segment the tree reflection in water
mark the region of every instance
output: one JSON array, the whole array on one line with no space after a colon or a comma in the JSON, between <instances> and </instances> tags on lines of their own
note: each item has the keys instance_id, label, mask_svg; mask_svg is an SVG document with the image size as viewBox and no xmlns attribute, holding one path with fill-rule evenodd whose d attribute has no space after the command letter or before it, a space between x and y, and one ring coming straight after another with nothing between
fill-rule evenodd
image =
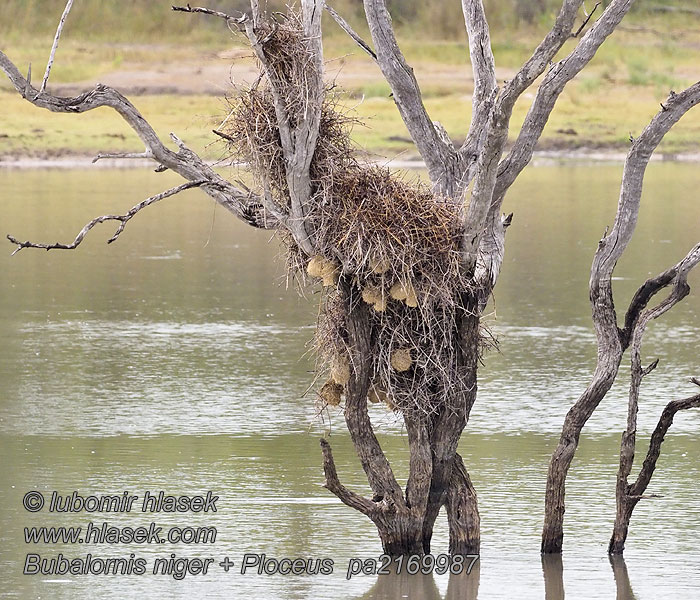
<instances>
[{"instance_id":1,"label":"tree reflection in water","mask_svg":"<svg viewBox=\"0 0 700 600\"><path fill-rule=\"evenodd\" d=\"M565 587L564 583L562 554L542 554L542 565L545 588L545 600L565 600ZM616 589L616 600L636 600L629 578L626 564L622 556L609 556L612 568Z\"/></svg>"},{"instance_id":2,"label":"tree reflection in water","mask_svg":"<svg viewBox=\"0 0 700 600\"><path fill-rule=\"evenodd\" d=\"M410 575L404 572L400 574L393 573L386 575L379 575L373 587L358 599L361 600L477 600L479 588L480 572L480 561L477 561L469 573L449 576L447 591L444 597L440 594L433 575Z\"/></svg>"},{"instance_id":3,"label":"tree reflection in water","mask_svg":"<svg viewBox=\"0 0 700 600\"><path fill-rule=\"evenodd\" d=\"M622 555L610 555L609 557L612 568L617 590L616 600L636 600L630 581L626 564Z\"/></svg>"},{"instance_id":4,"label":"tree reflection in water","mask_svg":"<svg viewBox=\"0 0 700 600\"><path fill-rule=\"evenodd\" d=\"M359 600L478 600L480 573L480 561L476 562L470 574L450 575L446 595L442 596L432 575L410 575L406 573L382 575L377 577L377 581ZM541 556L546 600L565 600L564 572L561 554L546 554ZM611 556L610 560L616 587L616 600L637 600L631 585L625 560L622 556Z\"/></svg>"}]
</instances>

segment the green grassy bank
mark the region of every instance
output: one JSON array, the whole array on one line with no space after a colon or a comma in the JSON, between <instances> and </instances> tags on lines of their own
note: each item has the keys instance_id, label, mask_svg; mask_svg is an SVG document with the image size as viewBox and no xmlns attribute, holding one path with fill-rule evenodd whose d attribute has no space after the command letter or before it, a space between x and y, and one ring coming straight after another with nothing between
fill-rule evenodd
<instances>
[{"instance_id":1,"label":"green grassy bank","mask_svg":"<svg viewBox=\"0 0 700 600\"><path fill-rule=\"evenodd\" d=\"M220 20L170 12L170 2L135 0L112 2L85 0L75 4L63 34L51 80L58 93L70 94L104 80L126 90L161 135L173 131L211 159L222 154L210 131L227 113L220 96L231 92L229 65L252 73L253 63L247 56L243 38L228 31ZM671 89L679 89L700 79L700 16L676 11L662 12L651 8L659 3L641 1L619 29L604 45L590 65L564 92L539 145L548 149L627 149L629 134L637 135ZM435 2L429 15L423 3L395 2L394 14L401 45L422 84L425 102L433 118L441 121L457 141L468 129L472 85L466 43L457 0ZM100 151L138 150L138 141L118 117L105 108L83 115L57 115L36 109L21 99L4 78L0 80L0 156L90 154ZM390 97L390 91L374 64L341 33L332 21L325 24L327 65L346 95L345 103L365 125L356 127L353 135L360 149L390 157L411 150L411 143ZM35 80L41 77L55 27L64 4L63 0L8 0L0 5L0 48L24 71L31 62ZM526 18L518 18L518 0L494 0L485 4L493 22L492 39L500 79L508 79L534 48L552 20L556 2L533 2L539 8ZM691 112L661 145L665 153L700 151L700 116ZM345 0L334 3L363 31L356 2ZM533 98L534 87L517 104L512 128L515 132ZM234 0L213 5L232 12L240 2ZM562 51L563 56L577 41L571 39ZM666 6L688 6L692 3L678 1ZM149 87L150 80L167 84Z\"/></svg>"}]
</instances>

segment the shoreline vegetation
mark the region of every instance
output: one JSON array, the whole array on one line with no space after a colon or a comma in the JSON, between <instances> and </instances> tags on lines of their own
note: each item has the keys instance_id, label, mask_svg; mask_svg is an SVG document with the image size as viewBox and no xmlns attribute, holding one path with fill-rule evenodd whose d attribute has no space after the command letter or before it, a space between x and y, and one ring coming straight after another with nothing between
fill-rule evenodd
<instances>
[{"instance_id":1,"label":"shoreline vegetation","mask_svg":"<svg viewBox=\"0 0 700 600\"><path fill-rule=\"evenodd\" d=\"M85 0L66 24L49 85L51 93L70 96L92 88L98 81L124 92L164 138L172 131L212 163L225 157L225 147L212 132L226 117L229 108L222 96L234 94L234 86L253 82L256 71L252 56L242 37L229 33L216 21L173 14L165 2L107 3ZM700 15L688 10L660 10L652 0L639 0L639 5L587 69L562 95L537 147L541 159L619 160L670 92L700 79ZM140 151L140 143L126 124L108 110L91 111L76 118L38 110L18 96L4 77L0 81L0 167L82 165L99 152ZM471 116L472 77L462 23L453 28L460 2L441 0L430 16L420 14L421 3L407 2L395 3L400 42L422 86L424 101L431 116L455 134L454 143L461 144ZM336 83L340 102L358 122L352 133L358 152L378 162L397 164L412 163L418 158L379 69L328 21L325 53L327 77ZM63 0L6 1L0 11L0 47L17 65L31 66L36 78L43 70ZM502 83L535 47L553 18L556 2L542 1L526 15L519 0L492 0L486 4L495 14L507 4L512 9L496 20L492 34L498 81ZM660 146L658 160L700 160L700 114L690 113ZM534 86L515 106L512 131L517 131L534 97ZM352 21L356 10L348 0L339 0L334 5ZM680 0L663 5L683 9L691 4ZM238 2L231 0L221 9L234 10ZM364 36L361 21L352 22ZM562 48L563 57L576 40ZM117 166L137 166L127 160Z\"/></svg>"},{"instance_id":2,"label":"shoreline vegetation","mask_svg":"<svg viewBox=\"0 0 700 600\"><path fill-rule=\"evenodd\" d=\"M155 166L153 161L148 159L102 159L94 162L94 155L67 152L59 155L36 154L32 155L20 154L16 155L0 154L0 169L116 169L147 168ZM549 166L553 164L589 164L593 163L606 164L614 163L622 164L627 156L624 151L612 149L568 149L558 148L554 150L541 150L535 151L530 167ZM369 163L394 169L413 170L425 170L425 164L419 157L403 158L399 156L391 158L367 154L366 158ZM650 158L650 163L670 162L685 163L700 163L700 152L665 153L657 152ZM207 164L216 168L238 168L244 165L227 160L206 160Z\"/></svg>"}]
</instances>

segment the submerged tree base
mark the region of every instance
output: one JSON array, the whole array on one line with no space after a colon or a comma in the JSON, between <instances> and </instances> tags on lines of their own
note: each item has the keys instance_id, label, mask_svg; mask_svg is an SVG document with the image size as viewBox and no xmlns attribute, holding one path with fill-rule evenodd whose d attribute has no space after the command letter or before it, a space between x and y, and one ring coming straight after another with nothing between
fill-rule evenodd
<instances>
[{"instance_id":1,"label":"submerged tree base","mask_svg":"<svg viewBox=\"0 0 700 600\"><path fill-rule=\"evenodd\" d=\"M252 87L231 98L231 113L215 133L227 141L233 154L251 168L257 190L225 180L172 133L178 152L168 149L134 106L121 93L102 85L74 98L58 98L45 90L61 30L73 1L68 0L39 91L1 51L0 64L21 96L39 108L72 114L107 105L117 111L139 136L147 149L116 156L154 159L158 172L171 169L189 182L140 203L125 215L106 215L92 220L71 244L41 244L8 237L18 248L75 249L93 226L108 220L121 222L111 242L140 210L190 187L198 187L251 226L277 230L287 245L290 273L304 282L307 274L324 284L317 338L322 403L340 407L373 495L370 500L347 489L339 481L328 441L321 441L327 489L375 522L387 555L430 553L434 523L442 506L446 506L452 554L476 554L479 550L479 517L476 494L457 448L477 394L477 370L485 343L480 319L499 276L505 249L505 232L513 217L500 214L506 193L528 163L559 96L567 85L591 60L628 11L633 0L612 0L589 28L593 13L585 15L579 28L574 27L583 1L564 0L550 32L519 71L499 89L483 1L462 0L474 78L472 121L464 143L457 147L440 123L429 119L414 72L399 49L385 0L363 0L374 48L364 42L334 10L328 10L339 25L376 61L392 89L392 97L426 165L431 186L405 181L385 169L360 164L353 156L347 116L341 114L325 81L321 24L324 0L301 0L301 11L265 13L257 0L251 0L250 10L237 18L209 8L177 7L173 10L212 15L245 33L259 62L261 76ZM613 229L600 240L591 272L590 295L598 343L598 364L590 386L569 411L548 472L542 552L562 551L565 483L584 426L614 382L625 351L645 320L664 313L688 292L687 273L700 262L700 245L693 249L679 264L642 284L630 304L622 327L618 326L612 291L613 271L635 231L645 170L653 151L673 125L700 100L700 82L677 94L672 92L659 113L632 145L625 166L618 210ZM408 482L401 489L376 437L368 413L368 402L383 401L404 420L410 455ZM632 487L625 485L635 444L622 447L618 495L620 514L610 552L621 552L632 509L648 480ZM517 99L543 75L517 140L505 157L510 121ZM625 442L633 441L636 428L636 399L632 397ZM671 295L653 309L645 309L655 294L671 285ZM581 36L566 58L553 62L567 40Z\"/></svg>"}]
</instances>

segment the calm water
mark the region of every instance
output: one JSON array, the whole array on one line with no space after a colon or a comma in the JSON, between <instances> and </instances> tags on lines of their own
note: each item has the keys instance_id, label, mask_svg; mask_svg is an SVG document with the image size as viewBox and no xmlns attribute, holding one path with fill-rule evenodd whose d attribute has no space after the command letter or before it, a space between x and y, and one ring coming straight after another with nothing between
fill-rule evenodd
<instances>
[{"instance_id":1,"label":"calm water","mask_svg":"<svg viewBox=\"0 0 700 600\"><path fill-rule=\"evenodd\" d=\"M625 374L587 426L568 489L567 534L563 563L540 560L539 537L546 466L565 412L589 380L595 352L587 295L588 270L596 244L614 214L621 166L568 165L531 168L512 192L503 210L516 212L505 263L489 321L501 341L500 353L491 353L482 372L480 396L460 447L481 499L483 549L480 563L470 576L344 577L349 559L375 557L382 551L371 523L324 491L318 438L330 431L343 482L364 492L367 488L338 413L315 415L312 398L303 396L311 377L312 361L305 352L315 324L314 290L304 300L285 288L276 245L267 233L250 230L194 190L143 211L111 247L104 243L114 230L108 223L96 229L76 252L23 251L11 259L9 242L0 253L0 473L2 597L15 598L137 597L276 598L564 598L670 598L697 598L700 588L700 410L677 415L649 492L664 496L639 504L633 520L625 563L611 566L605 553L614 513L614 478L626 407ZM178 181L171 175L137 171L0 171L1 231L23 239L68 240L93 216L123 210ZM662 163L651 166L636 240L618 267L617 298L621 307L642 279L677 262L700 237L697 200L700 176L697 166ZM700 276L690 278L696 293L649 329L645 357L661 359L660 367L644 382L639 429L648 436L665 402L694 393L687 377L699 374ZM196 495L211 490L220 497L216 514L173 515L28 513L21 502L28 490L107 494L155 492ZM150 567L159 556L230 558L236 564L228 574L215 565L207 575L189 575L179 582L168 576L22 576L26 553L54 556L144 557ZM90 521L117 525L216 526L217 542L209 545L25 545L23 527L49 525L87 526ZM336 567L332 575L294 576L239 574L240 561L246 552L281 558L333 558ZM372 414L399 477L407 472L406 440L398 420L377 407ZM442 518L433 543L436 552L447 549L447 529Z\"/></svg>"}]
</instances>

